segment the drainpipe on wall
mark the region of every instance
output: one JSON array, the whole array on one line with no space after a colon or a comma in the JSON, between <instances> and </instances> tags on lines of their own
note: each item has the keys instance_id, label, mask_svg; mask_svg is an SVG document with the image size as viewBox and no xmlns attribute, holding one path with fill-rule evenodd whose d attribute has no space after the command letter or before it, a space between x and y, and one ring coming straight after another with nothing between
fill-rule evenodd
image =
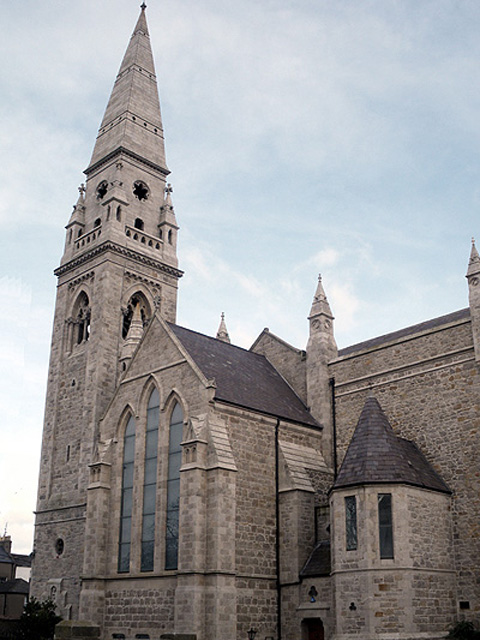
<instances>
[{"instance_id":1,"label":"drainpipe on wall","mask_svg":"<svg viewBox=\"0 0 480 640\"><path fill-rule=\"evenodd\" d=\"M280 564L280 518L279 495L279 431L280 419L277 418L275 429L275 491L276 497L275 501L276 519L276 579L277 601L277 639L281 640L282 636L281 602Z\"/></svg>"},{"instance_id":2,"label":"drainpipe on wall","mask_svg":"<svg viewBox=\"0 0 480 640\"><path fill-rule=\"evenodd\" d=\"M336 411L335 388L335 377L330 377L329 381L331 392L332 423L332 436L333 456L334 476L336 480L338 471L337 468L337 454L336 419Z\"/></svg>"}]
</instances>

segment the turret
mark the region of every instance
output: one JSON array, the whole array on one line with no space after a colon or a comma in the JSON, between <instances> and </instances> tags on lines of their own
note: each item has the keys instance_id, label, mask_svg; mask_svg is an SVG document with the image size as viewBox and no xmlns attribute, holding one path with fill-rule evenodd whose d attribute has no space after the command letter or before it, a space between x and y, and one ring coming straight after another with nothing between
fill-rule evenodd
<instances>
[{"instance_id":1,"label":"turret","mask_svg":"<svg viewBox=\"0 0 480 640\"><path fill-rule=\"evenodd\" d=\"M83 234L85 225L85 185L82 183L78 189L79 193L78 199L74 207L69 221L65 228L67 229L65 248L65 253L71 247L75 240Z\"/></svg>"},{"instance_id":2,"label":"turret","mask_svg":"<svg viewBox=\"0 0 480 640\"><path fill-rule=\"evenodd\" d=\"M469 262L466 277L467 277L469 292L469 301L474 348L475 360L480 363L480 257L475 245L474 239L472 237L472 244Z\"/></svg>"},{"instance_id":3,"label":"turret","mask_svg":"<svg viewBox=\"0 0 480 640\"><path fill-rule=\"evenodd\" d=\"M306 354L307 404L312 414L323 426L323 453L326 460L332 464L333 459L332 442L332 415L329 378L328 363L337 356L337 348L333 331L333 316L323 286L320 274L309 317L310 327L309 338L307 343Z\"/></svg>"},{"instance_id":4,"label":"turret","mask_svg":"<svg viewBox=\"0 0 480 640\"><path fill-rule=\"evenodd\" d=\"M179 228L177 224L172 198L173 189L171 184L169 182L164 189L164 200L160 210L160 221L158 226L160 239L163 240L164 250L164 254L170 258L170 260L176 264L177 258L177 233Z\"/></svg>"},{"instance_id":5,"label":"turret","mask_svg":"<svg viewBox=\"0 0 480 640\"><path fill-rule=\"evenodd\" d=\"M219 327L217 331L216 338L224 342L231 343L230 339L226 325L225 320L225 315L222 311L221 318L221 319Z\"/></svg>"}]
</instances>

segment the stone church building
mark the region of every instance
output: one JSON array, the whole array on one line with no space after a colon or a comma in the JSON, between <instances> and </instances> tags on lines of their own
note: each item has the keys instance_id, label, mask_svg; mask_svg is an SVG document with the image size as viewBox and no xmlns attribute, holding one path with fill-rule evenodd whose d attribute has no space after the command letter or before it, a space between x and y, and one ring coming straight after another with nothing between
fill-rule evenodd
<instances>
[{"instance_id":1,"label":"stone church building","mask_svg":"<svg viewBox=\"0 0 480 640\"><path fill-rule=\"evenodd\" d=\"M102 639L167 638L287 640L407 640L443 637L455 620L480 618L480 257L473 245L467 272L470 307L337 351L332 313L320 279L308 318L310 332L306 350L292 346L265 329L248 351L231 344L223 317L216 338L176 325L177 290L182 273L177 262L178 226L169 185L157 85L144 4L109 99L79 197L67 225L64 253L56 274L58 279L36 516L32 594L38 598L53 597L63 619L82 621Z\"/></svg>"}]
</instances>

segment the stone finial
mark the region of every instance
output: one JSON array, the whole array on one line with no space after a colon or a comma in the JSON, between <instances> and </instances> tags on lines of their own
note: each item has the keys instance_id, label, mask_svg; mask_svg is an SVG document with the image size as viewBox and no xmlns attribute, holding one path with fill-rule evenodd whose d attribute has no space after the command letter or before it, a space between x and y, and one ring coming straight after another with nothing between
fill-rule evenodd
<instances>
[{"instance_id":1,"label":"stone finial","mask_svg":"<svg viewBox=\"0 0 480 640\"><path fill-rule=\"evenodd\" d=\"M328 316L331 319L334 319L323 287L321 273L318 277L318 282L312 305L309 316L309 320L317 316L322 315Z\"/></svg>"},{"instance_id":2,"label":"stone finial","mask_svg":"<svg viewBox=\"0 0 480 640\"><path fill-rule=\"evenodd\" d=\"M144 10L148 7L147 6L144 1L140 6L141 10L144 11L146 11Z\"/></svg>"},{"instance_id":3,"label":"stone finial","mask_svg":"<svg viewBox=\"0 0 480 640\"><path fill-rule=\"evenodd\" d=\"M164 204L173 207L172 198L173 188L171 184L172 183L167 183L164 190Z\"/></svg>"},{"instance_id":4,"label":"stone finial","mask_svg":"<svg viewBox=\"0 0 480 640\"><path fill-rule=\"evenodd\" d=\"M475 244L475 240L472 236L472 243L469 261L467 272L467 279L474 274L477 274L480 270L480 256L477 250Z\"/></svg>"},{"instance_id":5,"label":"stone finial","mask_svg":"<svg viewBox=\"0 0 480 640\"><path fill-rule=\"evenodd\" d=\"M217 339L222 341L225 342L229 343L231 342L229 336L226 325L225 320L225 315L223 311L221 314L221 319L219 327L216 336Z\"/></svg>"},{"instance_id":6,"label":"stone finial","mask_svg":"<svg viewBox=\"0 0 480 640\"><path fill-rule=\"evenodd\" d=\"M77 209L83 209L85 205L85 195L86 189L84 183L82 183L78 188L79 195L76 203L74 206L74 210Z\"/></svg>"}]
</instances>

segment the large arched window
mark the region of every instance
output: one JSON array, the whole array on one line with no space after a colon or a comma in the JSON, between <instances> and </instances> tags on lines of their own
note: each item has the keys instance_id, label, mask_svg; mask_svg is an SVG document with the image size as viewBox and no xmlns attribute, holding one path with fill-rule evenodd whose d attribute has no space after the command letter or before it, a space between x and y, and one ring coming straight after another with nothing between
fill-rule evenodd
<instances>
[{"instance_id":1,"label":"large arched window","mask_svg":"<svg viewBox=\"0 0 480 640\"><path fill-rule=\"evenodd\" d=\"M120 530L119 539L118 568L118 572L128 572L130 568L131 529L132 519L133 489L134 467L135 443L135 420L131 415L126 426L124 437L123 462L121 504Z\"/></svg>"},{"instance_id":2,"label":"large arched window","mask_svg":"<svg viewBox=\"0 0 480 640\"><path fill-rule=\"evenodd\" d=\"M183 413L180 405L176 403L172 412L170 421L169 440L168 471L167 494L166 541L165 569L170 570L177 569L178 565L179 514L180 488L181 444L183 433Z\"/></svg>"},{"instance_id":3,"label":"large arched window","mask_svg":"<svg viewBox=\"0 0 480 640\"><path fill-rule=\"evenodd\" d=\"M141 571L151 571L154 567L155 518L156 510L157 461L158 434L159 416L159 394L156 388L150 394L147 411L147 424L146 428L143 500L142 532L141 547Z\"/></svg>"}]
</instances>

